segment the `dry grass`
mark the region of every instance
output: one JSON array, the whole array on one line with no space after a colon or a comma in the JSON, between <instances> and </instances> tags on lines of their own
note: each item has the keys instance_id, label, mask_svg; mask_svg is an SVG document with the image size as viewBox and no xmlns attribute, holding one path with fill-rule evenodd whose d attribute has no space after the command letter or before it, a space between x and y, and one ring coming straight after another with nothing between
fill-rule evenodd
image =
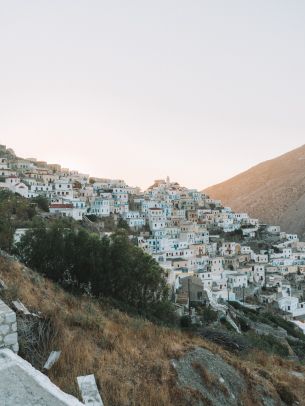
<instances>
[{"instance_id":1,"label":"dry grass","mask_svg":"<svg viewBox=\"0 0 305 406\"><path fill-rule=\"evenodd\" d=\"M218 378L213 374L209 372L206 368L203 367L203 365L197 362L193 362L192 365L193 369L197 371L198 375L199 374L204 385L211 389L216 386L219 386L220 383Z\"/></svg>"},{"instance_id":2,"label":"dry grass","mask_svg":"<svg viewBox=\"0 0 305 406\"><path fill-rule=\"evenodd\" d=\"M47 344L47 351L60 349L62 354L59 360L49 372L50 379L64 390L75 395L79 395L76 383L76 376L92 373L95 375L106 405L172 405L172 383L173 373L170 362L171 358L180 356L194 344L193 340L177 331L159 327L145 320L132 318L125 314L114 309L104 308L97 302L85 297L77 298L65 292L51 282L38 276L30 271L23 271L23 267L18 264L9 264L0 258L0 277L5 280L9 288L4 298L8 302L18 298L31 310L41 312L46 319L50 320L56 334Z\"/></svg>"},{"instance_id":3,"label":"dry grass","mask_svg":"<svg viewBox=\"0 0 305 406\"><path fill-rule=\"evenodd\" d=\"M79 298L69 294L56 285L17 263L10 263L0 257L0 278L4 280L9 288L6 292L4 298L7 302L18 298L32 311L40 311L45 319L51 323L53 331L45 342L44 354L57 349L63 351L60 359L49 372L49 378L66 392L79 396L76 380L76 376L94 373L104 401L105 405L126 406L134 405L149 406L184 406L198 404L199 394L188 388L177 388L175 372L171 365L171 359L180 357L188 350L199 346L218 354L226 361L241 371L247 382L251 393L242 404L250 405L255 395L255 382L263 381L267 391L275 394L275 387L282 392L281 381L289 384L299 399L305 399L305 390L296 377L287 377L287 370L296 370L296 364L260 353L253 353L245 360L240 359L208 341L171 329L159 327L147 321L129 316L115 309L110 309L87 297ZM264 370L270 379L266 381L260 372ZM305 367L299 367L300 371L305 371Z\"/></svg>"}]
</instances>

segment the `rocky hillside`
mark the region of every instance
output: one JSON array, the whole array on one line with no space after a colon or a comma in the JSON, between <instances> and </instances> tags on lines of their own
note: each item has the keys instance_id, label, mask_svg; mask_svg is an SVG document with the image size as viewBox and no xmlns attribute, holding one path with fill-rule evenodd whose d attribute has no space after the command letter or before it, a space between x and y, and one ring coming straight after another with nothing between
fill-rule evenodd
<instances>
[{"instance_id":1,"label":"rocky hillside","mask_svg":"<svg viewBox=\"0 0 305 406\"><path fill-rule=\"evenodd\" d=\"M229 206L236 211L245 211L254 217L268 223L280 225L285 232L297 233L303 237L305 233L305 145L274 159L262 163L224 182L208 188L203 191L213 198L221 199L225 205Z\"/></svg>"},{"instance_id":2,"label":"rocky hillside","mask_svg":"<svg viewBox=\"0 0 305 406\"><path fill-rule=\"evenodd\" d=\"M79 397L76 381L76 376L94 373L104 401L105 406L155 406L182 406L227 405L254 406L301 405L305 397L304 381L305 367L296 357L283 357L243 344L244 336L235 337L235 333L216 334L218 344L193 332L185 332L155 325L143 319L129 316L100 301L87 296L75 296L66 292L60 287L8 257L0 257L0 279L5 282L7 288L0 290L0 298L10 306L13 300L19 299L33 312L38 313L40 317L19 314L17 319L20 349L20 355L30 362L38 369L42 370L43 365L51 350L61 350L62 354L59 360L48 373L51 380L65 391ZM215 337L215 332L201 335ZM255 334L253 337L257 342L261 339ZM268 340L272 343L276 339L272 337ZM230 342L235 345L228 346Z\"/></svg>"}]
</instances>

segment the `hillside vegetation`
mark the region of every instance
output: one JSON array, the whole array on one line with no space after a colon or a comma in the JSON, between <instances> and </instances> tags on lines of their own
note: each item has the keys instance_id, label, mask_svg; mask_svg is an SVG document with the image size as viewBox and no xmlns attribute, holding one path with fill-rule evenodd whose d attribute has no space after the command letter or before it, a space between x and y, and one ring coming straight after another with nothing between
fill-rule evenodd
<instances>
[{"instance_id":1,"label":"hillside vegetation","mask_svg":"<svg viewBox=\"0 0 305 406\"><path fill-rule=\"evenodd\" d=\"M133 244L124 228L125 224L119 221L117 226L113 225L112 236L100 238L98 234L87 229L85 223L81 223L69 218L60 218L45 216L44 198L38 198L30 200L6 191L0 191L0 248L8 252L16 254L30 268L60 284L68 291L79 294L84 293L97 297L107 298L118 307L135 314L139 314L152 320L169 324L175 322L173 307L169 300L168 288L163 270L152 257ZM27 231L18 244L14 244L14 232L19 227L25 227Z\"/></svg>"},{"instance_id":2,"label":"hillside vegetation","mask_svg":"<svg viewBox=\"0 0 305 406\"><path fill-rule=\"evenodd\" d=\"M254 218L258 218L267 223L271 224L280 225L285 232L298 233L302 238L305 234L305 145L274 159L262 163L226 181L206 189L203 191L213 198L222 200L223 204L229 206L235 211L239 211L246 212Z\"/></svg>"},{"instance_id":3,"label":"hillside vegetation","mask_svg":"<svg viewBox=\"0 0 305 406\"><path fill-rule=\"evenodd\" d=\"M24 263L36 271L61 284L68 290L76 291L80 294L84 292L97 297L111 298L123 306L126 306L147 317L163 320L171 320L174 316L171 305L168 299L168 289L163 270L151 256L145 253L139 248L132 244L124 230L119 230L109 238L104 236L101 240L95 233L90 233L83 229L68 228L59 220L51 224L40 222L36 224L25 234L17 245L15 251Z\"/></svg>"},{"instance_id":4,"label":"hillside vegetation","mask_svg":"<svg viewBox=\"0 0 305 406\"><path fill-rule=\"evenodd\" d=\"M0 277L9 287L1 292L1 298L11 305L12 300L19 299L32 311L40 314L40 318L18 315L18 326L20 346L20 355L27 359L37 368L41 369L48 355L51 350L61 350L62 354L60 359L49 372L50 379L67 392L79 396L76 381L78 375L94 373L106 406L122 406L137 405L145 406L162 405L167 406L212 405L221 403L231 405L259 405L302 404L305 394L303 375L305 368L302 364L252 349L242 356L229 352L209 341L194 335L173 329L158 326L139 317L133 317L113 308L104 301L95 299L85 295L74 295L65 291L53 282L13 260L0 257Z\"/></svg>"}]
</instances>

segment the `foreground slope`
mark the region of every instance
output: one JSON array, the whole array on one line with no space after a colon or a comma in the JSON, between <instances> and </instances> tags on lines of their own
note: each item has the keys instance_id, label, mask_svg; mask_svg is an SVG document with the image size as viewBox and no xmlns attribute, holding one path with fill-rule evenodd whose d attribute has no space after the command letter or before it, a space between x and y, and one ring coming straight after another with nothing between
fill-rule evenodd
<instances>
[{"instance_id":1,"label":"foreground slope","mask_svg":"<svg viewBox=\"0 0 305 406\"><path fill-rule=\"evenodd\" d=\"M177 330L160 327L142 319L129 316L89 297L77 297L67 293L63 289L17 262L0 256L0 277L7 285L7 289L0 291L0 297L10 305L12 300L19 299L32 311L40 313L41 318L18 315L18 329L20 348L20 355L33 364L37 369L41 369L51 350L62 350L62 356L49 372L50 379L65 391L79 397L76 381L76 376L94 373L101 391L105 405L125 406L134 405L148 406L159 405L194 406L223 404L235 406L300 404L305 397L304 380L305 367L296 362L259 352L250 350L242 357L226 351L217 345L200 337L184 333Z\"/></svg>"},{"instance_id":2,"label":"foreground slope","mask_svg":"<svg viewBox=\"0 0 305 406\"><path fill-rule=\"evenodd\" d=\"M229 206L236 211L244 211L256 218L258 218L267 223L280 225L284 231L298 234L304 237L305 229L305 145L279 157L264 162L226 181L206 189L203 191L213 198L221 199L224 204Z\"/></svg>"}]
</instances>

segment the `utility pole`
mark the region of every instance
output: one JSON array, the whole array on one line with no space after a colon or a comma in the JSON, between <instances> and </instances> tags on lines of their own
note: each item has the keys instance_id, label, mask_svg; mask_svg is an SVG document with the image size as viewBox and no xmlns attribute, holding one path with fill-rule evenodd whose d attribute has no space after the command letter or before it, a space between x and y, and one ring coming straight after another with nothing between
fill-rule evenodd
<instances>
[{"instance_id":1,"label":"utility pole","mask_svg":"<svg viewBox=\"0 0 305 406\"><path fill-rule=\"evenodd\" d=\"M188 308L189 312L189 316L191 316L191 313L190 300L191 302L190 297L190 277L188 277L188 292L189 306L188 305L189 309Z\"/></svg>"}]
</instances>

